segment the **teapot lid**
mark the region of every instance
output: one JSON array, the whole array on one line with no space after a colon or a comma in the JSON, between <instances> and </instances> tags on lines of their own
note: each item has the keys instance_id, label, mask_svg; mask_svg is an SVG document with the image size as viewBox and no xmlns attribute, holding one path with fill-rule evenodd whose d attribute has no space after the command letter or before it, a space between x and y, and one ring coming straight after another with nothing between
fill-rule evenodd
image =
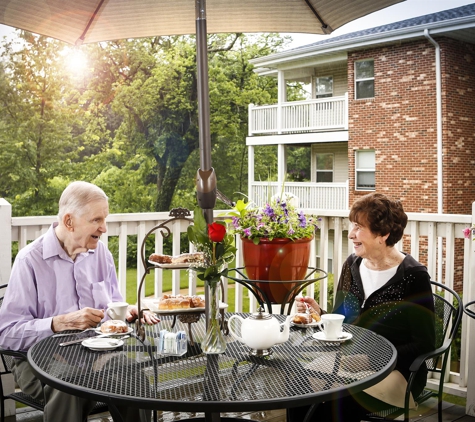
<instances>
[{"instance_id":1,"label":"teapot lid","mask_svg":"<svg viewBox=\"0 0 475 422\"><path fill-rule=\"evenodd\" d=\"M272 318L272 317L273 316L266 312L265 311L264 307L261 305L260 305L257 312L252 314L249 318L251 319L258 320L266 320Z\"/></svg>"}]
</instances>

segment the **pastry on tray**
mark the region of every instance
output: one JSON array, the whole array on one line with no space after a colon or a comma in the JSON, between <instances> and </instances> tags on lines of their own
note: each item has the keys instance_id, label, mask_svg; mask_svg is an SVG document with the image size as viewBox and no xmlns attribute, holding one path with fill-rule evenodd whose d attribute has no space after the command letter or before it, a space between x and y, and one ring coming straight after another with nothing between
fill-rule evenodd
<instances>
[{"instance_id":1,"label":"pastry on tray","mask_svg":"<svg viewBox=\"0 0 475 422\"><path fill-rule=\"evenodd\" d=\"M175 296L171 295L165 294L158 300L158 310L176 310L197 308L201 308L205 307L205 303L204 299L199 296L177 295Z\"/></svg>"},{"instance_id":2,"label":"pastry on tray","mask_svg":"<svg viewBox=\"0 0 475 422\"><path fill-rule=\"evenodd\" d=\"M204 263L204 254L201 252L196 252L192 253L185 253L175 256L165 255L153 253L149 256L149 261L159 264L187 264L194 263L199 264Z\"/></svg>"}]
</instances>

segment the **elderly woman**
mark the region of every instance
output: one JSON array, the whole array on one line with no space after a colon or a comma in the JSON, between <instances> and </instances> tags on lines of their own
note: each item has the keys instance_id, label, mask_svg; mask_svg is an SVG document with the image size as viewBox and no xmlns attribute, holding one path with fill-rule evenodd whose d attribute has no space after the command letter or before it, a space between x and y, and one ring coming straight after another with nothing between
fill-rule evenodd
<instances>
[{"instance_id":1,"label":"elderly woman","mask_svg":"<svg viewBox=\"0 0 475 422\"><path fill-rule=\"evenodd\" d=\"M379 411L394 405L402 407L404 402L404 393L409 375L409 368L416 356L435 349L435 332L434 309L430 278L426 268L411 256L398 250L395 245L402 237L407 221L407 217L400 201L395 201L382 194L373 193L360 198L353 204L349 216L351 227L348 237L353 242L354 252L345 261L337 288L333 313L343 314L346 322L369 329L383 336L394 344L398 353L396 368L380 386L375 386L363 392L322 404L317 408L312 420L331 421L359 421L370 411ZM412 394L416 398L425 386L427 378L427 370L419 372L413 385ZM325 313L312 297L297 298L297 306L300 313L305 311L304 301L320 314ZM302 421L307 409L301 408L290 411L291 421Z\"/></svg>"},{"instance_id":2,"label":"elderly woman","mask_svg":"<svg viewBox=\"0 0 475 422\"><path fill-rule=\"evenodd\" d=\"M98 240L107 231L106 221L109 211L108 198L102 189L89 183L78 181L70 184L63 192L59 201L58 222L54 223L45 234L19 251L13 266L9 283L0 312L0 347L11 350L26 351L38 341L59 331L84 329L97 326L105 316L104 310L109 302L123 301L118 285L113 258L106 246ZM53 422L57 421L86 422L88 412L93 408L94 402L70 395L41 384L32 371L27 359L16 359L12 372L22 391L38 399L45 399L44 420ZM139 421L138 410L122 408L121 412L127 421ZM138 316L137 306L129 306L127 318L130 322ZM147 323L154 324L160 321L154 314L147 314L143 316ZM140 419L150 421L149 412L140 411Z\"/></svg>"}]
</instances>

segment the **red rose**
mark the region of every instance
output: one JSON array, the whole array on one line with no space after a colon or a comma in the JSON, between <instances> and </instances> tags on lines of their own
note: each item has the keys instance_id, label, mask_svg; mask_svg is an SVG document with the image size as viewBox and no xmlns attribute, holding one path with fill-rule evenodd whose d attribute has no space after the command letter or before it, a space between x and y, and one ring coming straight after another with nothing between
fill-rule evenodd
<instances>
[{"instance_id":1,"label":"red rose","mask_svg":"<svg viewBox=\"0 0 475 422\"><path fill-rule=\"evenodd\" d=\"M214 242L222 242L226 234L226 230L225 226L216 222L213 223L208 225L208 235L211 241Z\"/></svg>"}]
</instances>

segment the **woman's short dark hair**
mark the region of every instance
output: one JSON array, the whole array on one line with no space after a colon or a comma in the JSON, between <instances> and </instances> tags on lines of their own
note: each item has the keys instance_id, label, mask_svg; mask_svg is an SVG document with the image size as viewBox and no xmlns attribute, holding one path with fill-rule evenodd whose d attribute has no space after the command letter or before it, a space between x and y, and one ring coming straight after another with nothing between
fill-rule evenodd
<instances>
[{"instance_id":1,"label":"woman's short dark hair","mask_svg":"<svg viewBox=\"0 0 475 422\"><path fill-rule=\"evenodd\" d=\"M386 240L387 246L393 246L401 239L408 220L407 216L403 209L402 203L398 200L393 200L383 194L377 193L371 193L360 198L355 201L350 211L349 218L350 222L355 222L369 228L373 234L383 236L390 234Z\"/></svg>"}]
</instances>

